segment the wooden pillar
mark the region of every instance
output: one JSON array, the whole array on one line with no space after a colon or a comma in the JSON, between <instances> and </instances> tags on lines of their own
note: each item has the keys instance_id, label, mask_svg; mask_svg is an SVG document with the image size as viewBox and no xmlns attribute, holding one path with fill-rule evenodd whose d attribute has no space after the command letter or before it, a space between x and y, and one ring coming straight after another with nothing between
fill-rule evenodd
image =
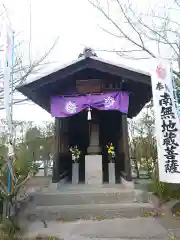
<instances>
[{"instance_id":1,"label":"wooden pillar","mask_svg":"<svg viewBox=\"0 0 180 240\"><path fill-rule=\"evenodd\" d=\"M124 160L124 170L125 176L124 176L126 181L132 181L131 167L131 163L130 159L129 150L128 133L128 127L127 116L126 114L122 114L122 130L123 144Z\"/></svg>"},{"instance_id":2,"label":"wooden pillar","mask_svg":"<svg viewBox=\"0 0 180 240\"><path fill-rule=\"evenodd\" d=\"M68 130L68 119L64 118L55 118L55 125L54 144L54 155L53 166L52 181L53 183L58 182L59 182L60 179L60 175L67 170L67 157L69 157L68 154L68 140L67 136Z\"/></svg>"},{"instance_id":3,"label":"wooden pillar","mask_svg":"<svg viewBox=\"0 0 180 240\"><path fill-rule=\"evenodd\" d=\"M57 118L55 118L55 122L54 137L54 150L53 163L52 180L53 183L59 182L60 178L58 177L60 177L59 170L60 172L59 165L59 161L60 145L60 129L61 119Z\"/></svg>"}]
</instances>

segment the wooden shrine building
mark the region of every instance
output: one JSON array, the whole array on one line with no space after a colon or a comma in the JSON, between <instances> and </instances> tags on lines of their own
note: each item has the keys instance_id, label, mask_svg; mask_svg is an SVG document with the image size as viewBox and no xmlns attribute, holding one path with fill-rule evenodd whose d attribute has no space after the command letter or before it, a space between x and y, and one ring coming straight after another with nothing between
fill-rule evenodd
<instances>
[{"instance_id":1,"label":"wooden shrine building","mask_svg":"<svg viewBox=\"0 0 180 240\"><path fill-rule=\"evenodd\" d=\"M86 156L101 156L102 160L102 182L108 182L108 158L106 145L111 142L115 147L116 156L115 157L115 178L117 184L123 178L127 181L132 181L130 156L129 155L127 118L134 118L141 110L152 98L151 81L151 76L147 73L143 72L120 65L115 65L110 62L105 61L99 58L93 53L91 49L85 49L83 54L81 54L77 60L44 76L39 79L29 83L25 83L17 87L19 91L48 112L55 116L55 128L54 157L52 182L58 182L62 173L66 173L70 182L72 179L72 158L68 147L77 145L81 152L79 164L79 182L85 182L87 168L85 162ZM114 110L100 110L95 107L91 106L91 120L87 120L88 110L85 108L75 114L67 117L58 115L58 111L62 111L62 106L56 107L56 113L52 114L52 108L51 103L53 97L67 98L72 96L77 97L89 96L91 95L96 96L111 93L120 93L128 93L128 107L127 112ZM93 131L94 140L90 139Z\"/></svg>"}]
</instances>

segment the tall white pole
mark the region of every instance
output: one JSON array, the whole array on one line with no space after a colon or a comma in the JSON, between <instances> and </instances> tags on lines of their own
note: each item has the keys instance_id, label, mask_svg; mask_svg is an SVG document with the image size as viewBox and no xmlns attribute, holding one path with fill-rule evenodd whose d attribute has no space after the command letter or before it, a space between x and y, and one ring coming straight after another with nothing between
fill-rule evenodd
<instances>
[{"instance_id":1,"label":"tall white pole","mask_svg":"<svg viewBox=\"0 0 180 240\"><path fill-rule=\"evenodd\" d=\"M29 5L29 66L31 66L31 48L32 34L32 15L31 4L31 0L30 0Z\"/></svg>"},{"instance_id":2,"label":"tall white pole","mask_svg":"<svg viewBox=\"0 0 180 240\"><path fill-rule=\"evenodd\" d=\"M13 83L13 72L14 52L14 34L12 30L9 25L7 25L6 42L5 55L5 59L4 78L4 106L6 113L6 117L8 128L8 134L9 142L12 146L13 142L13 128L12 124L13 116L13 92L14 88ZM8 152L11 156L10 152L12 152L12 150Z\"/></svg>"},{"instance_id":3,"label":"tall white pole","mask_svg":"<svg viewBox=\"0 0 180 240\"><path fill-rule=\"evenodd\" d=\"M13 162L14 158L14 152L13 147L14 143L13 134L13 123L12 125L13 117L13 93L14 89L13 82L13 74L14 54L14 33L9 23L6 23L6 31L5 52L5 56L4 77L4 106L6 113L6 119L8 127L8 157L7 161L8 167L8 190L9 194L11 191L12 179L14 182L14 177L12 167ZM6 216L9 217L10 213L10 207L8 203L7 208Z\"/></svg>"}]
</instances>

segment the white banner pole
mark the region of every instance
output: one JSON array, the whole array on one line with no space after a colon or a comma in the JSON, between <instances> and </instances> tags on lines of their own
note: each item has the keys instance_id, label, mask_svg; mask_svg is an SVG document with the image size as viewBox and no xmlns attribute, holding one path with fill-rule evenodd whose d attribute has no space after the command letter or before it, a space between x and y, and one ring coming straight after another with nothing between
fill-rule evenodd
<instances>
[{"instance_id":1,"label":"white banner pole","mask_svg":"<svg viewBox=\"0 0 180 240\"><path fill-rule=\"evenodd\" d=\"M163 182L174 183L180 183L180 123L177 112L175 102L172 82L171 67L168 61L162 60L153 59L152 68L152 85L155 119L156 133L158 156L159 176L159 180Z\"/></svg>"}]
</instances>

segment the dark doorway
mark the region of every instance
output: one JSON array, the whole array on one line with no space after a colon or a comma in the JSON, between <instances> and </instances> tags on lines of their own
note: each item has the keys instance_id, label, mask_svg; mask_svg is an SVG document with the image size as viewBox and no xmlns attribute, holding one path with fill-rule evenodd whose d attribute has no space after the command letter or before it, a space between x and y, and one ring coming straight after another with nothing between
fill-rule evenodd
<instances>
[{"instance_id":1,"label":"dark doorway","mask_svg":"<svg viewBox=\"0 0 180 240\"><path fill-rule=\"evenodd\" d=\"M119 156L119 141L120 137L121 119L121 113L117 111L101 111L99 120L100 126L100 141L102 149L103 165L103 182L105 183L109 182L108 165L108 158L107 147L106 147L108 143L112 143L115 147L116 155L115 163L116 177L117 184L120 180L120 170L121 160Z\"/></svg>"},{"instance_id":2,"label":"dark doorway","mask_svg":"<svg viewBox=\"0 0 180 240\"><path fill-rule=\"evenodd\" d=\"M94 117L99 124L99 138L101 150L102 158L103 183L109 183L108 164L108 158L107 149L106 145L112 142L115 147L116 155L115 165L116 173L116 183L120 182L121 160L119 153L119 148L122 146L119 146L119 141L121 133L121 113L117 111L99 111L93 109L92 117ZM69 127L68 134L68 142L69 146L73 146L77 145L81 152L82 153L80 158L79 167L79 179L80 183L85 183L85 157L87 154L87 149L89 145L89 123L87 119L87 111L85 110L69 118L68 127ZM72 180L72 163L70 171L71 175L70 181Z\"/></svg>"}]
</instances>

